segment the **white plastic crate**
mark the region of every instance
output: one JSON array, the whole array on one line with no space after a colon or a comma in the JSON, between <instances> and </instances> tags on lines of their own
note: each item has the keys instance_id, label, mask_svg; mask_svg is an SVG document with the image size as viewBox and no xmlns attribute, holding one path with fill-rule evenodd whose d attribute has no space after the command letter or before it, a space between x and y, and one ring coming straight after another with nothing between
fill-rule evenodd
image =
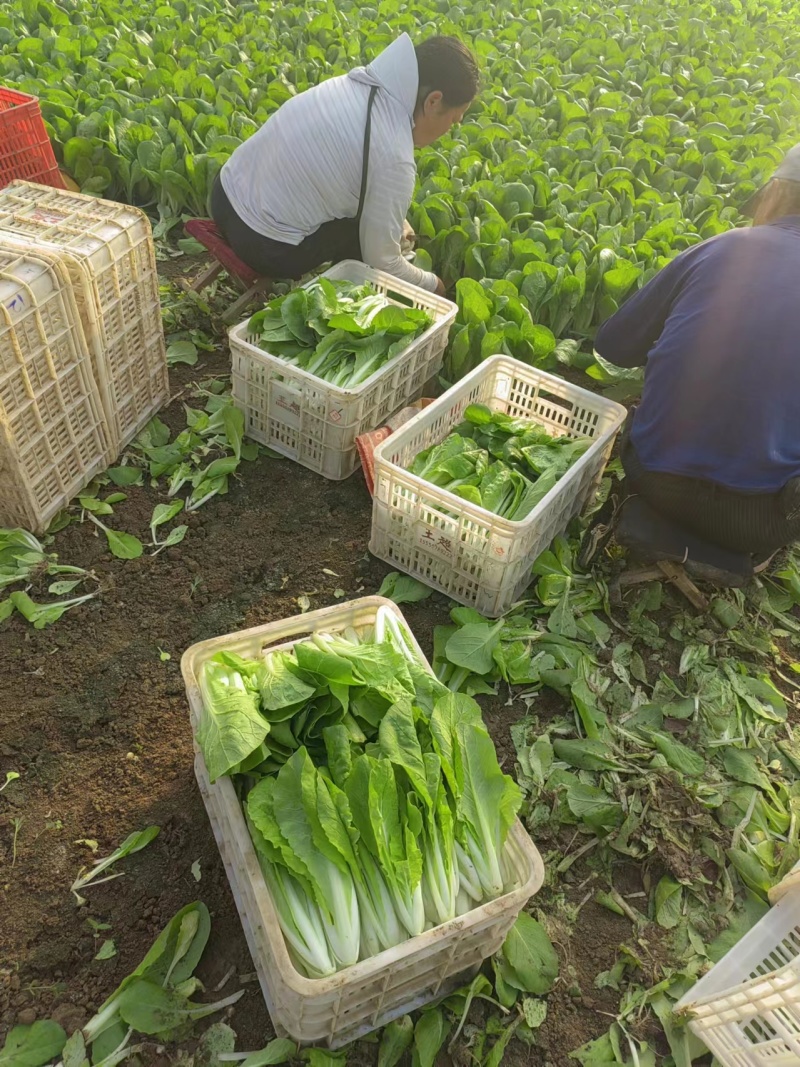
<instances>
[{"instance_id":1,"label":"white plastic crate","mask_svg":"<svg viewBox=\"0 0 800 1067\"><path fill-rule=\"evenodd\" d=\"M521 909L543 883L544 869L540 855L518 819L511 829L503 858L515 886L499 898L386 951L322 979L309 979L298 972L290 958L232 780L224 776L210 785L203 758L195 741L195 773L226 871L270 1016L277 1033L305 1044L317 1043L335 1049L459 987L474 973L482 961L499 949ZM349 627L360 629L373 625L379 607L387 607L402 621L403 615L393 603L380 597L370 597L196 644L183 654L181 665L189 701L193 736L197 731L202 702L198 683L203 663L220 650L230 650L253 658L278 645L288 647L318 630L337 632Z\"/></svg>"},{"instance_id":2,"label":"white plastic crate","mask_svg":"<svg viewBox=\"0 0 800 1067\"><path fill-rule=\"evenodd\" d=\"M52 518L112 460L113 445L75 299L64 267L32 253L5 247L0 240L0 526L20 526L37 533L44 532Z\"/></svg>"},{"instance_id":3,"label":"white plastic crate","mask_svg":"<svg viewBox=\"0 0 800 1067\"><path fill-rule=\"evenodd\" d=\"M627 414L624 407L507 356L492 356L377 447L374 454L375 480L370 550L375 556L490 617L498 617L519 599L529 583L532 563L594 497L616 436ZM473 403L485 404L495 411L533 421L555 436L588 437L594 442L523 521L509 521L428 482L406 470L420 452L442 441L463 419L464 408Z\"/></svg>"},{"instance_id":4,"label":"white plastic crate","mask_svg":"<svg viewBox=\"0 0 800 1067\"><path fill-rule=\"evenodd\" d=\"M350 476L360 463L355 438L380 426L387 417L421 395L425 383L440 370L450 330L458 309L454 303L356 261L343 261L324 273L323 277L362 284L367 282L396 302L427 310L434 319L432 326L355 389L339 388L264 351L248 331L248 321L230 330L233 400L244 413L246 435L334 481Z\"/></svg>"},{"instance_id":5,"label":"white plastic crate","mask_svg":"<svg viewBox=\"0 0 800 1067\"><path fill-rule=\"evenodd\" d=\"M675 1013L688 1017L690 1029L703 1041L723 1067L796 1067L800 1062L800 887L796 870L785 881L791 888L770 896L778 902L676 1005Z\"/></svg>"},{"instance_id":6,"label":"white plastic crate","mask_svg":"<svg viewBox=\"0 0 800 1067\"><path fill-rule=\"evenodd\" d=\"M104 402L107 420L117 440L117 452L126 446L167 400L169 389L156 263L149 220L139 209L67 191L25 182L14 182L0 191L0 230L42 253L60 254L69 271L87 338L95 334L107 369Z\"/></svg>"}]
</instances>

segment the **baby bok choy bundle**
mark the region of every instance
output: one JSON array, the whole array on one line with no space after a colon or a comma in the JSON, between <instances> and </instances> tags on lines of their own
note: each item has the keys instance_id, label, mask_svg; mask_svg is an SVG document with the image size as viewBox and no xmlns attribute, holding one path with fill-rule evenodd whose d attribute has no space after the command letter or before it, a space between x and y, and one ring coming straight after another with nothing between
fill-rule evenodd
<instances>
[{"instance_id":1,"label":"baby bok choy bundle","mask_svg":"<svg viewBox=\"0 0 800 1067\"><path fill-rule=\"evenodd\" d=\"M385 950L494 898L511 888L514 879L503 857L507 836L522 799L519 787L501 769L477 704L469 697L448 691L418 658L395 616L381 607L373 631L318 634L286 651L274 651L255 661L220 652L206 663L201 679L204 707L198 738L211 778L233 774L244 806L248 827L293 961L309 977L322 977Z\"/></svg>"},{"instance_id":2,"label":"baby bok choy bundle","mask_svg":"<svg viewBox=\"0 0 800 1067\"><path fill-rule=\"evenodd\" d=\"M321 278L305 288L299 288L272 301L250 319L249 333L265 351L338 387L352 389L360 385L431 325L432 317L425 311L392 303L370 285Z\"/></svg>"},{"instance_id":3,"label":"baby bok choy bundle","mask_svg":"<svg viewBox=\"0 0 800 1067\"><path fill-rule=\"evenodd\" d=\"M591 441L585 438L553 437L530 420L511 417L480 404L472 404L465 409L463 422L440 443L418 454L409 468L412 473L504 518L516 521L524 519L589 447Z\"/></svg>"}]
</instances>

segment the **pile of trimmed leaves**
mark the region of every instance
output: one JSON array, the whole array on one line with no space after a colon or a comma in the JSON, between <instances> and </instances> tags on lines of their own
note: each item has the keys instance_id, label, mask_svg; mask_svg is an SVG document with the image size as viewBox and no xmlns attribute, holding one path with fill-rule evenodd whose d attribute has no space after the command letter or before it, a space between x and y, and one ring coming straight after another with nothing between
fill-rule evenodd
<instances>
[{"instance_id":1,"label":"pile of trimmed leaves","mask_svg":"<svg viewBox=\"0 0 800 1067\"><path fill-rule=\"evenodd\" d=\"M300 288L273 300L249 320L249 333L265 351L340 388L356 388L406 347L431 325L432 319L424 310L401 306L391 301L368 284L359 285L346 281L321 278L304 288Z\"/></svg>"},{"instance_id":2,"label":"pile of trimmed leaves","mask_svg":"<svg viewBox=\"0 0 800 1067\"><path fill-rule=\"evenodd\" d=\"M633 929L612 969L597 976L595 985L620 991L620 1010L611 1032L572 1054L585 1065L656 1064L645 1023L649 1012L659 1017L672 1053L664 1062L686 1067L705 1050L672 1015L673 1004L766 911L768 890L800 860L800 729L791 723L787 701L774 678L797 690L800 667L786 650L800 645L800 624L790 611L800 600L795 557L790 554L774 578L714 598L708 614L692 615L668 606L663 586L655 581L634 592L626 610L609 601L613 562L591 575L576 566L577 542L560 538L536 561L532 597L498 620L488 620L470 608L454 608L451 623L434 633L436 676L454 692L491 694L508 684L522 715L511 731L518 754L517 778L527 797L522 814L560 883L550 912L555 923L575 923L575 910L562 895L571 883L592 884L594 901L631 921ZM631 860L641 872L643 893L627 893L616 884L615 869ZM643 946L660 944L656 963ZM562 712L554 712L553 693L561 698Z\"/></svg>"},{"instance_id":3,"label":"pile of trimmed leaves","mask_svg":"<svg viewBox=\"0 0 800 1067\"><path fill-rule=\"evenodd\" d=\"M197 737L211 778L238 773L249 828L293 960L309 977L325 976L402 942L500 895L514 883L503 857L505 841L522 797L514 781L500 770L494 746L475 702L438 684L414 652L394 616L381 608L374 633L321 634L256 662L220 652L204 666L201 679L204 708Z\"/></svg>"},{"instance_id":4,"label":"pile of trimmed leaves","mask_svg":"<svg viewBox=\"0 0 800 1067\"><path fill-rule=\"evenodd\" d=\"M533 510L591 444L590 440L567 437L554 438L530 420L511 417L480 404L471 404L464 411L465 421L442 441L417 455L409 468L412 473L470 502L512 521L521 521Z\"/></svg>"}]
</instances>

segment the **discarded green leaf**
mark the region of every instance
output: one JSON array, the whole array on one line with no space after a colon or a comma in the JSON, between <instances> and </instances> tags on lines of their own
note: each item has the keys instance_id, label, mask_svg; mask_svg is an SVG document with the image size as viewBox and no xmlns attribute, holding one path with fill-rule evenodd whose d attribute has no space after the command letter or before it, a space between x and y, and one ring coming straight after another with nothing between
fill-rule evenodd
<instances>
[{"instance_id":1,"label":"discarded green leaf","mask_svg":"<svg viewBox=\"0 0 800 1067\"><path fill-rule=\"evenodd\" d=\"M129 486L138 485L142 484L143 472L142 468L131 466L119 466L121 467L109 468L106 472L113 483L119 486Z\"/></svg>"},{"instance_id":2,"label":"discarded green leaf","mask_svg":"<svg viewBox=\"0 0 800 1067\"><path fill-rule=\"evenodd\" d=\"M445 650L448 660L452 663L470 670L475 673L481 675L489 673L494 665L493 653L499 643L501 631L504 625L502 620L494 625L483 623L468 624L459 629L448 639Z\"/></svg>"},{"instance_id":3,"label":"discarded green leaf","mask_svg":"<svg viewBox=\"0 0 800 1067\"><path fill-rule=\"evenodd\" d=\"M672 768L690 777L700 777L707 768L707 763L691 749L667 734L656 732L650 736L653 742L660 753Z\"/></svg>"},{"instance_id":4,"label":"discarded green leaf","mask_svg":"<svg viewBox=\"0 0 800 1067\"><path fill-rule=\"evenodd\" d=\"M103 943L101 947L95 956L95 960L105 960L113 958L117 953L115 942L111 939L107 939Z\"/></svg>"},{"instance_id":5,"label":"discarded green leaf","mask_svg":"<svg viewBox=\"0 0 800 1067\"><path fill-rule=\"evenodd\" d=\"M95 497L87 496L79 496L79 502L80 506L91 513L98 515L107 515L113 513L113 508L108 502L102 501Z\"/></svg>"},{"instance_id":6,"label":"discarded green leaf","mask_svg":"<svg viewBox=\"0 0 800 1067\"><path fill-rule=\"evenodd\" d=\"M58 581L51 583L48 587L48 593L55 595L64 595L71 592L81 583L82 579Z\"/></svg>"},{"instance_id":7,"label":"discarded green leaf","mask_svg":"<svg viewBox=\"0 0 800 1067\"><path fill-rule=\"evenodd\" d=\"M65 1044L61 1054L63 1067L88 1067L89 1060L83 1035L81 1030L77 1029L69 1038Z\"/></svg>"},{"instance_id":8,"label":"discarded green leaf","mask_svg":"<svg viewBox=\"0 0 800 1067\"><path fill-rule=\"evenodd\" d=\"M166 353L167 365L172 366L178 364L186 364L192 366L196 364L198 359L198 351L196 345L190 341L186 340L181 340L173 342L167 346Z\"/></svg>"},{"instance_id":9,"label":"discarded green leaf","mask_svg":"<svg viewBox=\"0 0 800 1067\"><path fill-rule=\"evenodd\" d=\"M288 1062L297 1055L297 1045L291 1040L284 1038L275 1038L266 1047L258 1051L250 1053L245 1060L241 1062L240 1067L267 1067ZM337 1059L330 1067L339 1067L341 1060ZM319 1064L318 1067L328 1067L328 1064Z\"/></svg>"},{"instance_id":10,"label":"discarded green leaf","mask_svg":"<svg viewBox=\"0 0 800 1067\"><path fill-rule=\"evenodd\" d=\"M222 1067L225 1055L234 1053L236 1038L236 1033L229 1025L223 1022L215 1022L202 1035L199 1040L194 1055L192 1067Z\"/></svg>"},{"instance_id":11,"label":"discarded green leaf","mask_svg":"<svg viewBox=\"0 0 800 1067\"><path fill-rule=\"evenodd\" d=\"M508 934L501 951L511 971L505 976L507 981L523 992L543 995L551 989L559 973L558 957L544 928L539 922L525 912L521 912Z\"/></svg>"},{"instance_id":12,"label":"discarded green leaf","mask_svg":"<svg viewBox=\"0 0 800 1067\"><path fill-rule=\"evenodd\" d=\"M378 1054L377 1067L395 1067L405 1052L409 1048L414 1037L414 1025L410 1015L405 1015L390 1023L383 1029Z\"/></svg>"},{"instance_id":13,"label":"discarded green leaf","mask_svg":"<svg viewBox=\"0 0 800 1067\"><path fill-rule=\"evenodd\" d=\"M659 925L666 929L674 929L680 921L682 912L683 894L682 886L671 875L665 875L658 883L655 894L655 918Z\"/></svg>"},{"instance_id":14,"label":"discarded green leaf","mask_svg":"<svg viewBox=\"0 0 800 1067\"><path fill-rule=\"evenodd\" d=\"M170 521L183 509L184 503L182 499L178 499L168 503L161 503L156 505L150 520L150 531L153 542L157 542L156 531L158 527Z\"/></svg>"},{"instance_id":15,"label":"discarded green leaf","mask_svg":"<svg viewBox=\"0 0 800 1067\"><path fill-rule=\"evenodd\" d=\"M120 559L136 559L142 555L144 546L140 540L133 535L113 530L107 527L92 515L90 515L91 520L103 530L106 536L111 554Z\"/></svg>"},{"instance_id":16,"label":"discarded green leaf","mask_svg":"<svg viewBox=\"0 0 800 1067\"><path fill-rule=\"evenodd\" d=\"M95 597L96 593L91 593L67 600L49 603L36 603L24 591L13 591L8 600L28 622L32 623L35 629L41 629L55 622L67 611L74 607L78 606Z\"/></svg>"},{"instance_id":17,"label":"discarded green leaf","mask_svg":"<svg viewBox=\"0 0 800 1067\"><path fill-rule=\"evenodd\" d=\"M554 739L553 744L553 750L556 757L571 766L585 770L620 770L620 764L606 744L602 741L589 739Z\"/></svg>"},{"instance_id":18,"label":"discarded green leaf","mask_svg":"<svg viewBox=\"0 0 800 1067\"><path fill-rule=\"evenodd\" d=\"M97 860L88 873L78 875L71 887L72 892L77 896L78 891L90 883L96 881L98 876L118 861L145 848L159 833L161 829L157 826L150 826L144 830L135 832L129 835L114 852L104 859ZM106 881L120 876L122 872L118 872L100 880Z\"/></svg>"},{"instance_id":19,"label":"discarded green leaf","mask_svg":"<svg viewBox=\"0 0 800 1067\"><path fill-rule=\"evenodd\" d=\"M437 1008L431 1008L423 1011L415 1027L413 1036L414 1046L412 1061L413 1067L433 1067L438 1053L446 1040L450 1025L442 1011Z\"/></svg>"},{"instance_id":20,"label":"discarded green leaf","mask_svg":"<svg viewBox=\"0 0 800 1067\"><path fill-rule=\"evenodd\" d=\"M345 1067L346 1061L346 1054L342 1052L335 1053L317 1048L306 1048L301 1054L303 1059L307 1061L311 1067Z\"/></svg>"},{"instance_id":21,"label":"discarded green leaf","mask_svg":"<svg viewBox=\"0 0 800 1067\"><path fill-rule=\"evenodd\" d=\"M377 595L386 597L398 604L419 602L430 597L432 589L416 579L406 575L402 575L398 572L390 572L384 579Z\"/></svg>"},{"instance_id":22,"label":"discarded green leaf","mask_svg":"<svg viewBox=\"0 0 800 1067\"><path fill-rule=\"evenodd\" d=\"M528 997L524 997L522 1001L522 1007L524 1019L527 1026L531 1029L537 1029L542 1025L547 1016L547 1001Z\"/></svg>"},{"instance_id":23,"label":"discarded green leaf","mask_svg":"<svg viewBox=\"0 0 800 1067\"><path fill-rule=\"evenodd\" d=\"M30 1025L16 1026L9 1031L4 1045L0 1052L0 1067L42 1067L60 1054L66 1042L66 1034L62 1027L52 1020L39 1020Z\"/></svg>"}]
</instances>

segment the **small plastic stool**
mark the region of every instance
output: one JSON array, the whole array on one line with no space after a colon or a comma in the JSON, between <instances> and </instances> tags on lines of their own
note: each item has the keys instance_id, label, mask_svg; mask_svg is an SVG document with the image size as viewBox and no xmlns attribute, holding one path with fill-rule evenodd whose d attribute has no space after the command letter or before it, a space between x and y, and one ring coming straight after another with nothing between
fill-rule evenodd
<instances>
[{"instance_id":1,"label":"small plastic stool","mask_svg":"<svg viewBox=\"0 0 800 1067\"><path fill-rule=\"evenodd\" d=\"M186 222L185 231L207 249L215 261L187 288L198 293L214 281L224 268L242 294L225 312L222 317L226 323L236 323L240 314L256 297L268 294L272 287L272 280L260 276L237 257L226 241L213 220L196 218Z\"/></svg>"}]
</instances>

